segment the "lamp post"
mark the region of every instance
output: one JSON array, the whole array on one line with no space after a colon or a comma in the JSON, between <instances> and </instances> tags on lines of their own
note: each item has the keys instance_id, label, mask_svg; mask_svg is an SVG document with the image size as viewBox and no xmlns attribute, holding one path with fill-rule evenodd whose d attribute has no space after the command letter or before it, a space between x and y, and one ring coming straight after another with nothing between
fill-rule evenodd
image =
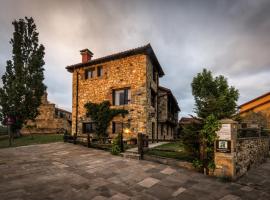
<instances>
[{"instance_id":1,"label":"lamp post","mask_svg":"<svg viewBox=\"0 0 270 200\"><path fill-rule=\"evenodd\" d=\"M123 123L124 119L124 115L122 115L122 130L120 136L120 148L121 152L124 152L124 147L123 140L123 136L124 126L123 128L124 124L124 121Z\"/></svg>"}]
</instances>

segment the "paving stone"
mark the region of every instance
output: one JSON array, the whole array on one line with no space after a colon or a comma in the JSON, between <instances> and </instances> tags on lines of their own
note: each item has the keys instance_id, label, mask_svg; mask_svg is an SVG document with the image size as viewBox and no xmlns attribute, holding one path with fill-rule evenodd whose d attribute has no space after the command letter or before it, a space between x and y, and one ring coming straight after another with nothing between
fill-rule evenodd
<instances>
[{"instance_id":1,"label":"paving stone","mask_svg":"<svg viewBox=\"0 0 270 200\"><path fill-rule=\"evenodd\" d=\"M172 197L173 190L172 190L169 188L165 186L159 184L155 184L155 185L148 189L144 191L145 193L150 194L155 197L162 200L166 200Z\"/></svg>"},{"instance_id":2,"label":"paving stone","mask_svg":"<svg viewBox=\"0 0 270 200\"><path fill-rule=\"evenodd\" d=\"M179 188L177 188L179 189L175 191L172 195L172 196L176 197L177 196L186 190L185 188L181 187Z\"/></svg>"},{"instance_id":3,"label":"paving stone","mask_svg":"<svg viewBox=\"0 0 270 200\"><path fill-rule=\"evenodd\" d=\"M0 158L0 200L23 199L29 200L58 199L72 200L77 199L83 200L94 199L144 199L155 200L159 199L208 200L237 200L241 199L246 200L266 200L270 199L270 164L269 160L261 166L249 171L247 175L232 183L228 182L222 182L195 172L146 161L131 160L116 156L112 156L110 153L67 143L59 143L13 148L1 149Z\"/></svg>"},{"instance_id":4,"label":"paving stone","mask_svg":"<svg viewBox=\"0 0 270 200\"><path fill-rule=\"evenodd\" d=\"M109 199L114 200L127 200L131 198L132 197L130 197L126 195L121 193L118 193L116 194Z\"/></svg>"},{"instance_id":5,"label":"paving stone","mask_svg":"<svg viewBox=\"0 0 270 200\"><path fill-rule=\"evenodd\" d=\"M109 198L102 196L96 196L91 200L105 200Z\"/></svg>"},{"instance_id":6,"label":"paving stone","mask_svg":"<svg viewBox=\"0 0 270 200\"><path fill-rule=\"evenodd\" d=\"M170 168L172 167L169 167L165 168L165 169L161 171L161 173L169 175L175 173L176 171L177 170Z\"/></svg>"},{"instance_id":7,"label":"paving stone","mask_svg":"<svg viewBox=\"0 0 270 200\"><path fill-rule=\"evenodd\" d=\"M254 189L248 186L243 186L245 187L239 188L243 191L249 192L253 190Z\"/></svg>"},{"instance_id":8,"label":"paving stone","mask_svg":"<svg viewBox=\"0 0 270 200\"><path fill-rule=\"evenodd\" d=\"M147 178L140 182L138 184L144 187L149 188L153 186L154 185L160 181L158 179L150 178L151 177Z\"/></svg>"},{"instance_id":9,"label":"paving stone","mask_svg":"<svg viewBox=\"0 0 270 200\"><path fill-rule=\"evenodd\" d=\"M220 199L221 200L240 200L242 199L238 196L234 196L236 195L228 194L230 195L227 195Z\"/></svg>"},{"instance_id":10,"label":"paving stone","mask_svg":"<svg viewBox=\"0 0 270 200\"><path fill-rule=\"evenodd\" d=\"M55 165L60 168L67 168L68 166L62 163L58 162L52 162L53 165Z\"/></svg>"}]
</instances>

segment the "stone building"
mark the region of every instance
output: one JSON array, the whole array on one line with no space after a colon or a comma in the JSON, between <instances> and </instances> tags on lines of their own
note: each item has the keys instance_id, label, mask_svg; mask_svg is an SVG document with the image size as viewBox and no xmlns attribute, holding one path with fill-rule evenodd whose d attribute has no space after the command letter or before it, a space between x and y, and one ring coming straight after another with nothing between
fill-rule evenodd
<instances>
[{"instance_id":1,"label":"stone building","mask_svg":"<svg viewBox=\"0 0 270 200\"><path fill-rule=\"evenodd\" d=\"M150 139L158 139L158 95L159 80L164 74L161 66L150 44L144 46L118 53L96 59L92 59L93 53L87 49L81 50L82 62L74 65L67 66L66 69L73 74L72 121L72 133L82 137L86 133L94 133L94 123L91 119L86 117L86 111L84 106L87 102L100 103L106 100L110 101L113 108L127 109L130 113L123 118L119 115L113 119L108 130L109 136L113 137L118 133L123 131L123 127L129 129L129 135L124 137L136 138L138 131L148 135Z\"/></svg>"},{"instance_id":2,"label":"stone building","mask_svg":"<svg viewBox=\"0 0 270 200\"><path fill-rule=\"evenodd\" d=\"M251 125L253 124L258 124L263 127L269 129L270 129L270 92L267 93L258 97L239 106L239 113L242 119L243 119L243 123L241 124L253 126Z\"/></svg>"},{"instance_id":3,"label":"stone building","mask_svg":"<svg viewBox=\"0 0 270 200\"><path fill-rule=\"evenodd\" d=\"M158 139L165 140L169 140L173 139L177 137L178 119L178 113L180 110L176 99L172 93L170 89L163 87L159 86L158 91Z\"/></svg>"},{"instance_id":4,"label":"stone building","mask_svg":"<svg viewBox=\"0 0 270 200\"><path fill-rule=\"evenodd\" d=\"M35 134L45 134L64 133L65 131L70 132L71 130L71 112L56 107L55 104L51 103L47 100L47 94L46 91L42 98L41 103L41 104L38 109L39 109L39 114L34 121L29 120L26 124L21 130L20 132L24 135L32 133Z\"/></svg>"}]
</instances>

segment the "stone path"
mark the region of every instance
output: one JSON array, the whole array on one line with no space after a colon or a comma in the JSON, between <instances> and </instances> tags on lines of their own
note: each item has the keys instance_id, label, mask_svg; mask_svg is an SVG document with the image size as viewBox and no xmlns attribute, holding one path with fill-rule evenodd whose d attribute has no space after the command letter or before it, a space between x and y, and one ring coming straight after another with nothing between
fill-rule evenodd
<instances>
[{"instance_id":1,"label":"stone path","mask_svg":"<svg viewBox=\"0 0 270 200\"><path fill-rule=\"evenodd\" d=\"M170 167L165 165L113 156L106 152L66 143L50 143L52 144L35 145L31 146L5 149L0 149L0 200L15 199L25 199L30 200L49 199L81 200L88 199L115 199L119 200L124 199L157 199L216 200L260 199L265 200L270 199L270 163L269 161L258 168L249 172L248 176L245 176L235 183L224 183L214 178L208 177L201 174L183 169Z\"/></svg>"}]
</instances>

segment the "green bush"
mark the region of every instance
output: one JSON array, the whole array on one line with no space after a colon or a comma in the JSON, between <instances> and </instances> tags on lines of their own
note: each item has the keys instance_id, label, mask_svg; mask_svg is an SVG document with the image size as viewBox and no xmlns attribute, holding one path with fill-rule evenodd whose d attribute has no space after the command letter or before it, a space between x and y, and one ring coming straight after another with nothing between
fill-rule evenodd
<instances>
[{"instance_id":1,"label":"green bush","mask_svg":"<svg viewBox=\"0 0 270 200\"><path fill-rule=\"evenodd\" d=\"M215 162L212 160L208 163L208 169L211 170L215 170L216 168Z\"/></svg>"},{"instance_id":2,"label":"green bush","mask_svg":"<svg viewBox=\"0 0 270 200\"><path fill-rule=\"evenodd\" d=\"M202 161L198 159L194 159L192 162L193 167L199 170L201 170L203 166L203 165Z\"/></svg>"},{"instance_id":3,"label":"green bush","mask_svg":"<svg viewBox=\"0 0 270 200\"><path fill-rule=\"evenodd\" d=\"M115 155L119 155L121 151L120 147L117 145L113 145L111 149L111 154Z\"/></svg>"},{"instance_id":4,"label":"green bush","mask_svg":"<svg viewBox=\"0 0 270 200\"><path fill-rule=\"evenodd\" d=\"M121 133L120 133L113 139L112 144L111 153L114 155L119 155L121 151Z\"/></svg>"},{"instance_id":5,"label":"green bush","mask_svg":"<svg viewBox=\"0 0 270 200\"><path fill-rule=\"evenodd\" d=\"M200 142L200 136L199 134L203 124L193 123L183 127L182 136L182 140L185 151L193 157L199 158Z\"/></svg>"}]
</instances>

